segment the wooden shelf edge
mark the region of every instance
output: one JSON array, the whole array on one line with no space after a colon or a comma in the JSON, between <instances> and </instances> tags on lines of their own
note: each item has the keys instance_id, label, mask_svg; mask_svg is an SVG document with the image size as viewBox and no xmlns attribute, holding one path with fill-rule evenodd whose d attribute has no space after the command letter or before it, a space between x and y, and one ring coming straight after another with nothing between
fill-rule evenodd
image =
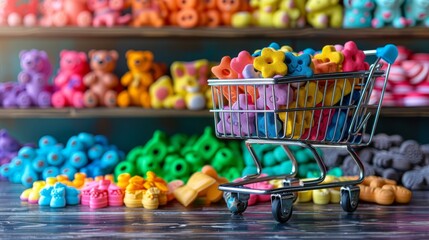
<instances>
[{"instance_id":1,"label":"wooden shelf edge","mask_svg":"<svg viewBox=\"0 0 429 240\"><path fill-rule=\"evenodd\" d=\"M392 38L400 37L429 38L429 28L423 27L418 27L399 29L389 27L378 29L369 28L355 29L338 29L334 28L318 29L313 28L291 29L262 28L260 27L238 28L225 27L211 28L204 27L200 28L186 29L175 27L152 28L148 27L137 28L129 27L114 27L110 28L104 27L97 28L89 27L84 28L78 27L47 28L41 27L8 27L2 26L0 29L0 37L37 37L44 38L48 37L87 38L106 38L104 37L117 38L132 37L139 38L143 37L154 38L177 37L225 38L245 38L249 37L268 38L289 38L287 39L316 37L350 39L365 39L377 37Z\"/></svg>"},{"instance_id":2,"label":"wooden shelf edge","mask_svg":"<svg viewBox=\"0 0 429 240\"><path fill-rule=\"evenodd\" d=\"M95 108L77 109L73 108L55 109L54 108L42 109L33 108L29 109L0 109L0 119L21 118L163 118L172 117L176 118L189 117L213 117L213 114L208 111L210 110L202 110L198 111L184 110L158 109L146 109L135 107L131 107L127 108Z\"/></svg>"},{"instance_id":3,"label":"wooden shelf edge","mask_svg":"<svg viewBox=\"0 0 429 240\"><path fill-rule=\"evenodd\" d=\"M145 109L137 107L130 107L128 108L91 108L79 109L71 108L57 109L53 108L43 109L34 108L28 109L0 109L0 119L29 118L166 118L170 117L179 118L194 118L198 117L209 118L214 116L208 109L196 111L186 110L158 109ZM388 107L382 106L380 116L383 117L429 117L429 106L419 107Z\"/></svg>"}]
</instances>

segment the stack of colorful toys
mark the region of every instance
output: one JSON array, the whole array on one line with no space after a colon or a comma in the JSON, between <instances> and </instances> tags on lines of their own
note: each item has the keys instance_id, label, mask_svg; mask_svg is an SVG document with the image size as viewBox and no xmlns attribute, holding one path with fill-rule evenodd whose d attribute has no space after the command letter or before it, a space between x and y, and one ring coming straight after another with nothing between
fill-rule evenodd
<instances>
[{"instance_id":1,"label":"stack of colorful toys","mask_svg":"<svg viewBox=\"0 0 429 240\"><path fill-rule=\"evenodd\" d=\"M240 177L243 166L239 144L235 144L235 142L230 142L226 144L218 140L213 134L213 130L208 126L201 136L194 136L188 137L182 134L178 134L168 138L166 134L160 131L156 131L151 139L143 146L137 146L128 153L124 161L119 163L115 169L115 178L124 173L128 173L132 176L137 175L143 176L147 171L153 171L168 182L174 180L181 180L186 182L193 173L200 171L203 166L208 164L213 166L219 174L231 180Z\"/></svg>"},{"instance_id":2,"label":"stack of colorful toys","mask_svg":"<svg viewBox=\"0 0 429 240\"><path fill-rule=\"evenodd\" d=\"M69 180L73 180L76 172L82 172L88 177L93 177L105 175L113 172L115 167L123 158L124 154L113 145L109 144L107 138L101 135L94 135L87 133L81 133L77 135L70 137L65 146L57 141L53 136L44 136L40 138L37 148L29 146L25 146L20 148L16 156L8 163L1 166L0 174L11 182L16 183L20 183L29 188L36 180L45 180L49 177L55 177L58 175L65 175Z\"/></svg>"}]
</instances>

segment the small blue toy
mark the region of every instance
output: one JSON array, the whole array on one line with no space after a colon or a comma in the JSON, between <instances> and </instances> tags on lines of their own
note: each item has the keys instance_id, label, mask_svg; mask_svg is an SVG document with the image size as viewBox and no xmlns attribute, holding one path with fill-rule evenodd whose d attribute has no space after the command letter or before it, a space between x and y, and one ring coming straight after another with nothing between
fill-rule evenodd
<instances>
[{"instance_id":1,"label":"small blue toy","mask_svg":"<svg viewBox=\"0 0 429 240\"><path fill-rule=\"evenodd\" d=\"M329 141L340 141L344 136L346 129L344 129L344 127L346 119L346 112L344 111L336 111L333 116L331 121L328 127L326 138Z\"/></svg>"},{"instance_id":2,"label":"small blue toy","mask_svg":"<svg viewBox=\"0 0 429 240\"><path fill-rule=\"evenodd\" d=\"M381 28L387 26L392 26L396 28L403 28L407 26L407 21L402 14L401 7L405 0L375 0L376 4L375 12L374 13L374 17L371 23L374 28Z\"/></svg>"},{"instance_id":3,"label":"small blue toy","mask_svg":"<svg viewBox=\"0 0 429 240\"><path fill-rule=\"evenodd\" d=\"M80 201L80 196L79 198L80 191L73 187L69 186L65 186L66 192L66 204L69 205L78 205Z\"/></svg>"},{"instance_id":4,"label":"small blue toy","mask_svg":"<svg viewBox=\"0 0 429 240\"><path fill-rule=\"evenodd\" d=\"M303 76L310 77L313 75L313 71L311 67L312 62L311 59L311 55L304 53L298 56L296 56L292 53L290 52L286 52L286 62L288 69L288 73L286 73L290 76Z\"/></svg>"},{"instance_id":5,"label":"small blue toy","mask_svg":"<svg viewBox=\"0 0 429 240\"><path fill-rule=\"evenodd\" d=\"M66 206L65 189L62 185L58 185L58 182L54 187L51 192L51 196L50 207L57 208L61 208Z\"/></svg>"},{"instance_id":6,"label":"small blue toy","mask_svg":"<svg viewBox=\"0 0 429 240\"><path fill-rule=\"evenodd\" d=\"M429 0L406 0L404 10L405 8L405 16L407 19L409 26L413 27L417 25L422 25L428 27L429 27Z\"/></svg>"},{"instance_id":7,"label":"small blue toy","mask_svg":"<svg viewBox=\"0 0 429 240\"><path fill-rule=\"evenodd\" d=\"M42 173L42 177L43 179L47 179L49 177L55 177L60 174L60 170L56 167L54 166L50 166L46 168L45 168Z\"/></svg>"},{"instance_id":8,"label":"small blue toy","mask_svg":"<svg viewBox=\"0 0 429 240\"><path fill-rule=\"evenodd\" d=\"M45 186L45 187L41 189L39 193L40 195L38 202L39 205L42 206L49 206L52 198L51 195L51 193L54 188L53 186Z\"/></svg>"},{"instance_id":9,"label":"small blue toy","mask_svg":"<svg viewBox=\"0 0 429 240\"><path fill-rule=\"evenodd\" d=\"M282 129L282 123L277 117L274 113L266 112L268 113L258 113L257 116L258 131L259 136L263 136L263 137L267 136L267 130L268 132L268 137L277 137L279 133Z\"/></svg>"},{"instance_id":10,"label":"small blue toy","mask_svg":"<svg viewBox=\"0 0 429 240\"><path fill-rule=\"evenodd\" d=\"M375 3L374 0L344 0L345 12L344 11L343 28L364 28L371 27L372 11L375 7Z\"/></svg>"},{"instance_id":11,"label":"small blue toy","mask_svg":"<svg viewBox=\"0 0 429 240\"><path fill-rule=\"evenodd\" d=\"M68 161L68 164L73 167L77 169L79 169L87 165L88 161L87 157L85 153L81 151L76 151L78 152L73 153L70 157Z\"/></svg>"}]
</instances>

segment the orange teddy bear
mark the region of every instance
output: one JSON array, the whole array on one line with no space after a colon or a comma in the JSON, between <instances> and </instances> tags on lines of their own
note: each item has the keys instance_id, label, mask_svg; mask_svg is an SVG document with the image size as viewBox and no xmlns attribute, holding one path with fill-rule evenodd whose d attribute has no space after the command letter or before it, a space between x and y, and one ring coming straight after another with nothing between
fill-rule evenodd
<instances>
[{"instance_id":1,"label":"orange teddy bear","mask_svg":"<svg viewBox=\"0 0 429 240\"><path fill-rule=\"evenodd\" d=\"M133 17L132 26L136 27L145 26L161 27L165 25L165 21L162 15L161 9L163 9L162 5L163 3L159 0L148 0L144 1L138 0L131 0L132 14Z\"/></svg>"},{"instance_id":2,"label":"orange teddy bear","mask_svg":"<svg viewBox=\"0 0 429 240\"><path fill-rule=\"evenodd\" d=\"M128 89L126 89L120 93L117 100L120 107L127 107L131 105L138 106L142 106L149 109L151 105L149 93L149 87L154 81L151 71L154 64L153 61L154 57L151 51L138 51L130 50L126 52L127 64L130 71L125 74L121 79L121 84Z\"/></svg>"}]
</instances>

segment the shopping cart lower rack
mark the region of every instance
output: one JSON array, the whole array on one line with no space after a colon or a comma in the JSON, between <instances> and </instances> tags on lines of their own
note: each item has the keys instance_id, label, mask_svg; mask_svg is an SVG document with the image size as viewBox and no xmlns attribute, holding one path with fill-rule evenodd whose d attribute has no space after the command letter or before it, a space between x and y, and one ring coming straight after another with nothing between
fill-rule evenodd
<instances>
[{"instance_id":1,"label":"shopping cart lower rack","mask_svg":"<svg viewBox=\"0 0 429 240\"><path fill-rule=\"evenodd\" d=\"M245 211L250 194L271 194L273 216L279 222L285 222L289 220L292 214L293 204L297 197L297 191L341 187L341 206L345 212L354 212L358 206L360 189L356 185L362 182L364 177L364 167L353 148L357 146L366 146L371 142L376 126L391 64L396 60L397 50L395 46L390 44L375 50L364 51L366 56L375 55L375 60L368 71L331 73L327 74L315 74L311 78L303 77L293 77L242 79L210 79L209 84L212 88L214 120L217 138L232 139L246 139L245 143L254 161L257 170L256 174L243 177L242 181L224 184L219 187L223 192L228 208L234 214L239 214ZM320 154L316 151L316 147L335 148L345 148L359 169L358 179L329 183L323 183L327 173L327 168ZM292 171L283 175L261 177L262 169L261 161L257 158L253 148L254 144L272 144L281 146L293 164ZM297 162L289 146L298 145L308 149L314 156L320 171L320 176L316 179L298 179L296 175L298 167ZM269 190L249 188L245 185L274 179L283 181L283 187ZM371 101L370 97L377 79L382 80L380 98L375 101ZM387 63L387 67L382 69L381 58Z\"/></svg>"}]
</instances>

